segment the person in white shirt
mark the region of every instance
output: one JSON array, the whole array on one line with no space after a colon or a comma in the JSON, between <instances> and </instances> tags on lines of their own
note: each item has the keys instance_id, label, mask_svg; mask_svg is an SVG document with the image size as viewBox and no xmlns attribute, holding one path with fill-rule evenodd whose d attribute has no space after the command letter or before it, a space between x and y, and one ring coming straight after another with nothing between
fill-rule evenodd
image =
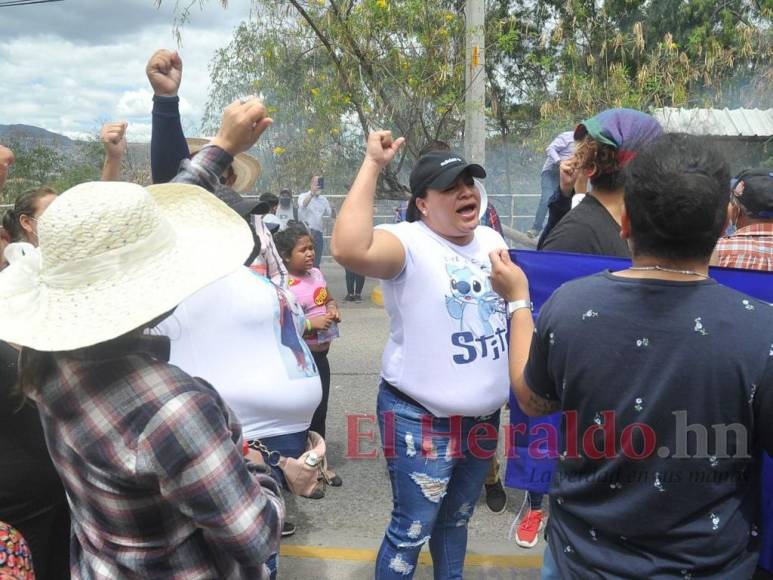
<instances>
[{"instance_id":1,"label":"person in white shirt","mask_svg":"<svg viewBox=\"0 0 773 580\"><path fill-rule=\"evenodd\" d=\"M573 155L575 147L574 136L574 131L566 131L559 134L546 148L546 157L541 174L541 196L533 225L527 233L530 237L537 237L544 227L550 198L559 186L560 166L561 162L568 159Z\"/></svg>"},{"instance_id":2,"label":"person in white shirt","mask_svg":"<svg viewBox=\"0 0 773 580\"><path fill-rule=\"evenodd\" d=\"M507 248L503 237L490 228L479 225L481 197L473 179L487 175L481 165L469 164L454 151L432 151L420 157L410 176L411 198L404 223L373 226L374 197L379 173L393 158L405 139L393 140L389 130L370 134L363 163L334 227L331 247L334 259L353 272L382 279L385 306L390 319L390 334L383 356L377 410L383 446L393 490L394 510L376 561L376 579L412 577L423 544L429 543L436 578L462 578L466 550L467 526L481 490L496 445L500 409L508 398L509 384L507 361L506 318L507 306L491 289L489 252Z\"/></svg>"},{"instance_id":3,"label":"person in white shirt","mask_svg":"<svg viewBox=\"0 0 773 580\"><path fill-rule=\"evenodd\" d=\"M293 195L290 189L284 189L280 190L277 207L275 214L280 223L279 229L282 230L286 229L288 222L292 220L298 221L298 209L293 202Z\"/></svg>"},{"instance_id":4,"label":"person in white shirt","mask_svg":"<svg viewBox=\"0 0 773 580\"><path fill-rule=\"evenodd\" d=\"M335 218L335 211L325 196L321 194L322 187L320 187L322 177L317 176L312 177L309 191L300 194L298 201L298 217L300 221L304 223L311 233L315 248L315 259L314 266L319 268L324 247L324 218L328 216Z\"/></svg>"}]
</instances>

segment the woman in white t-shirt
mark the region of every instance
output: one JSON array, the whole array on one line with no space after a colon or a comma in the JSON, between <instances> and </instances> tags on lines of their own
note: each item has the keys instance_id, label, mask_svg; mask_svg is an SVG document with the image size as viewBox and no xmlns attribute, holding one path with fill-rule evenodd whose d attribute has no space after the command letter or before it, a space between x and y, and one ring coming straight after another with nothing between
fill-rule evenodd
<instances>
[{"instance_id":1,"label":"woman in white t-shirt","mask_svg":"<svg viewBox=\"0 0 773 580\"><path fill-rule=\"evenodd\" d=\"M336 223L332 239L332 252L337 261L353 272L382 279L385 305L390 321L390 335L383 356L377 409L383 446L393 490L394 509L376 562L376 579L412 577L422 545L428 541L437 578L462 578L467 539L467 525L484 482L491 455L495 453L500 409L509 395L505 303L491 290L489 252L507 247L501 235L479 223L481 199L473 179L486 177L484 169L451 151L434 151L420 157L410 177L411 195L405 222L373 227L373 206L378 175L400 148L404 139L392 140L391 132L383 131L369 135L365 158Z\"/></svg>"},{"instance_id":2,"label":"woman in white t-shirt","mask_svg":"<svg viewBox=\"0 0 773 580\"><path fill-rule=\"evenodd\" d=\"M302 310L291 293L245 266L188 297L157 327L155 331L170 338L170 362L192 376L200 377L212 384L236 415L242 425L243 439L256 448L260 444L282 456L298 458L305 450L310 421L322 397L320 377L312 355L302 338L305 319ZM275 457L270 459L264 455L264 460L269 463L276 479L287 489L283 474L275 464ZM267 563L272 575L276 573L277 559L273 555ZM286 521L282 536L291 535L295 526Z\"/></svg>"}]
</instances>

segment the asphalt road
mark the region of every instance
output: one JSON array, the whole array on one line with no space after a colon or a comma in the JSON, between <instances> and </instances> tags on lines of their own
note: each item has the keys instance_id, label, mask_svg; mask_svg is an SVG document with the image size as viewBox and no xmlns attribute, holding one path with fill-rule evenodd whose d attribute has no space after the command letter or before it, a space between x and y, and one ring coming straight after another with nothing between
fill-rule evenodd
<instances>
[{"instance_id":1,"label":"asphalt road","mask_svg":"<svg viewBox=\"0 0 773 580\"><path fill-rule=\"evenodd\" d=\"M330 354L332 376L327 428L328 455L332 466L345 482L341 488L328 488L326 497L320 500L292 499L288 502L288 519L297 525L297 533L283 542L279 567L281 579L365 579L373 577L373 558L380 544L391 510L391 491L384 460L347 458L347 416L359 415L374 416L381 354L387 337L388 320L383 308L374 305L369 298L375 281L367 280L364 296L368 298L361 304L346 303L341 300L345 294L344 271L333 262L324 262L322 268L327 278L330 291L342 306L341 337L333 343ZM522 504L523 494L516 490L508 490L508 504L506 512L496 515L487 510L482 493L470 524L466 579L530 579L539 577L539 567L544 546L542 542L532 550L519 549L508 537L511 525ZM360 450L378 450L379 442L376 424L367 421L360 426L363 430L372 425L375 435L373 442L362 440ZM425 564L418 567L415 578L432 578L431 566ZM507 424L507 416L503 415L502 423Z\"/></svg>"}]
</instances>

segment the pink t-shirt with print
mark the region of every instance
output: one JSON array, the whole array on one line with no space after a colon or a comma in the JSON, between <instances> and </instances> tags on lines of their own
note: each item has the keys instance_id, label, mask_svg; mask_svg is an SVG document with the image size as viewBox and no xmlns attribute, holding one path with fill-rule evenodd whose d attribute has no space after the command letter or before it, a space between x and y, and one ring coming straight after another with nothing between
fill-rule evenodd
<instances>
[{"instance_id":1,"label":"pink t-shirt with print","mask_svg":"<svg viewBox=\"0 0 773 580\"><path fill-rule=\"evenodd\" d=\"M297 299L298 303L302 306L305 315L307 319L326 315L327 310L325 305L329 297L325 278L321 271L317 268L312 268L305 276L299 277L290 274L289 283L289 287ZM313 336L304 335L304 338L308 344L320 344L315 331Z\"/></svg>"}]
</instances>

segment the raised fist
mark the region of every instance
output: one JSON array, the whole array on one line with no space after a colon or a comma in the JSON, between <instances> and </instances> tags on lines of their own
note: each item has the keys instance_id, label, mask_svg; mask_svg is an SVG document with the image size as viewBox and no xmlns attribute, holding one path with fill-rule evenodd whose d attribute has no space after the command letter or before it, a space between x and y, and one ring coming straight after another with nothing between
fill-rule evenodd
<instances>
[{"instance_id":1,"label":"raised fist","mask_svg":"<svg viewBox=\"0 0 773 580\"><path fill-rule=\"evenodd\" d=\"M156 96L177 96L182 77L182 60L178 53L164 49L160 49L155 52L148 61L146 68L146 74Z\"/></svg>"},{"instance_id":2,"label":"raised fist","mask_svg":"<svg viewBox=\"0 0 773 580\"><path fill-rule=\"evenodd\" d=\"M369 160L374 162L382 169L391 162L394 157L405 141L404 137L393 140L391 131L382 130L373 132L368 135L366 149L365 160Z\"/></svg>"},{"instance_id":3,"label":"raised fist","mask_svg":"<svg viewBox=\"0 0 773 580\"><path fill-rule=\"evenodd\" d=\"M5 182L8 170L15 161L15 157L13 152L8 148L0 145L0 188L1 190Z\"/></svg>"},{"instance_id":4,"label":"raised fist","mask_svg":"<svg viewBox=\"0 0 773 580\"><path fill-rule=\"evenodd\" d=\"M561 191L564 196L572 197L571 195L574 190L574 185L581 173L576 159L573 156L560 162L559 185Z\"/></svg>"},{"instance_id":5,"label":"raised fist","mask_svg":"<svg viewBox=\"0 0 773 580\"><path fill-rule=\"evenodd\" d=\"M100 131L100 139L104 146L108 157L116 159L121 159L126 154L128 147L125 136L128 123L124 121L116 123L107 123L103 125Z\"/></svg>"},{"instance_id":6,"label":"raised fist","mask_svg":"<svg viewBox=\"0 0 773 580\"><path fill-rule=\"evenodd\" d=\"M235 101L225 108L221 125L216 137L212 139L211 144L218 146L233 156L246 151L252 147L262 134L274 122L267 115L266 109L261 100L254 97Z\"/></svg>"}]
</instances>

